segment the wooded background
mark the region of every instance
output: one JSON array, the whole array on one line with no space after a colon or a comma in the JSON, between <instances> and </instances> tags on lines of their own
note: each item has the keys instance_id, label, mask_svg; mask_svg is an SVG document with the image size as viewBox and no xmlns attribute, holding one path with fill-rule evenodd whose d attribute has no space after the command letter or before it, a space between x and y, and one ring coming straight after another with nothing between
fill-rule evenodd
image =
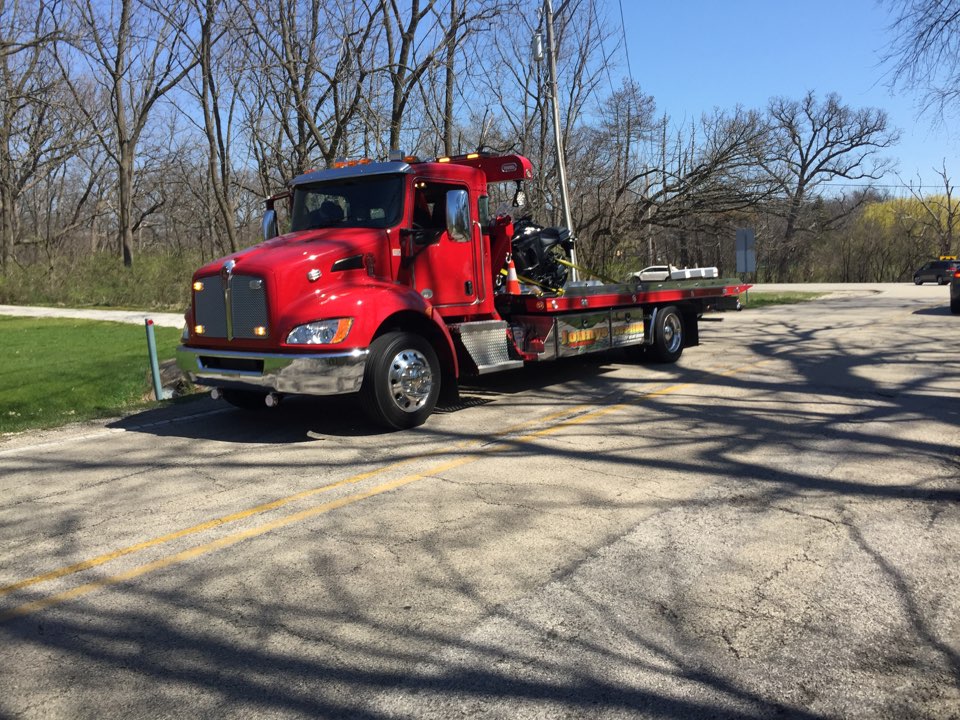
<instances>
[{"instance_id":1,"label":"wooded background","mask_svg":"<svg viewBox=\"0 0 960 720\"><path fill-rule=\"evenodd\" d=\"M24 300L42 286L48 295L69 285L71 274L104 275L101 294L85 301L117 303L116 288L144 282L133 270L152 263L173 294L159 299L176 305L194 264L258 242L263 199L295 175L346 156L385 159L391 147L426 158L483 149L519 153L532 159L536 175L527 188L530 213L542 224L562 224L545 63L532 60L531 40L545 29L536 3L511 0L144 0L0 0L0 301ZM616 81L623 63L622 28L616 2L566 0L556 13L560 106L579 262L619 278L648 264L713 265L733 274L735 229L753 227L757 237L758 281L903 281L926 259L960 250L954 233L958 210L948 167L941 167L935 185L879 189L870 184L889 170L898 134L882 108L852 108L835 94L772 98L765 108L721 108L679 128L634 81ZM919 6L956 6L956 2L910 0L893 28L897 40L890 55L897 83L913 83L925 74L915 35L930 18L909 14Z\"/></svg>"}]
</instances>

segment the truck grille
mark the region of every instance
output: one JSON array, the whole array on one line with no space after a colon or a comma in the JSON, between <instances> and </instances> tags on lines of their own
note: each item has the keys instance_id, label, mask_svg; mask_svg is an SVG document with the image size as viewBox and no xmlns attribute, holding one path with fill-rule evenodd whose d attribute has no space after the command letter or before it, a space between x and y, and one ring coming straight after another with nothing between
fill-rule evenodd
<instances>
[{"instance_id":1,"label":"truck grille","mask_svg":"<svg viewBox=\"0 0 960 720\"><path fill-rule=\"evenodd\" d=\"M194 291L194 310L197 324L204 326L204 337L235 339L257 339L265 336L256 334L255 328L267 328L268 322L266 284L263 279L248 275L221 275L202 278L203 289Z\"/></svg>"}]
</instances>

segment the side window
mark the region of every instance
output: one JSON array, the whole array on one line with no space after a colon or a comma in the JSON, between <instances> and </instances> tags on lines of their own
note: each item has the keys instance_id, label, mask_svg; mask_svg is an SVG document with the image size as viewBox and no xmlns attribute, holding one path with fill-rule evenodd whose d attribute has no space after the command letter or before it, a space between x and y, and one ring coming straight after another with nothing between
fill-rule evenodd
<instances>
[{"instance_id":1,"label":"side window","mask_svg":"<svg viewBox=\"0 0 960 720\"><path fill-rule=\"evenodd\" d=\"M414 185L415 190L414 201L413 223L414 229L427 229L441 231L446 230L446 193L451 190L464 189L460 186L451 184L417 180Z\"/></svg>"}]
</instances>

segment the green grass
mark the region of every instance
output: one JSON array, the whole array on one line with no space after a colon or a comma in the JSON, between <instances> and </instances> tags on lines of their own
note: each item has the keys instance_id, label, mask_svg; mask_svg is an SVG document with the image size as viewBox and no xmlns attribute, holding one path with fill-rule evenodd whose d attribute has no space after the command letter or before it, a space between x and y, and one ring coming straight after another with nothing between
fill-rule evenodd
<instances>
[{"instance_id":1,"label":"green grass","mask_svg":"<svg viewBox=\"0 0 960 720\"><path fill-rule=\"evenodd\" d=\"M69 422L112 416L128 410L151 405L152 396L145 328L137 325L106 322L59 319L16 318L0 316L0 433L58 426ZM170 328L155 328L158 354L161 361L173 357L181 332Z\"/></svg>"},{"instance_id":2,"label":"green grass","mask_svg":"<svg viewBox=\"0 0 960 720\"><path fill-rule=\"evenodd\" d=\"M826 293L808 292L762 292L751 291L741 296L741 304L746 309L756 308L774 305L795 304L809 301L823 296Z\"/></svg>"}]
</instances>

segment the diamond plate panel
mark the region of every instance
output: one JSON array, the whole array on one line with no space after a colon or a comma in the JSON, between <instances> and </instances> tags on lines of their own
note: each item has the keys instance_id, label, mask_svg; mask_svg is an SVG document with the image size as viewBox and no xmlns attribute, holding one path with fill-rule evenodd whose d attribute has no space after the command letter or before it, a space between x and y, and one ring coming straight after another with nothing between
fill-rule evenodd
<instances>
[{"instance_id":1,"label":"diamond plate panel","mask_svg":"<svg viewBox=\"0 0 960 720\"><path fill-rule=\"evenodd\" d=\"M481 371L485 368L492 367L500 367L517 362L510 358L507 340L507 323L503 321L483 321L463 324L456 328L464 347L477 366Z\"/></svg>"}]
</instances>

